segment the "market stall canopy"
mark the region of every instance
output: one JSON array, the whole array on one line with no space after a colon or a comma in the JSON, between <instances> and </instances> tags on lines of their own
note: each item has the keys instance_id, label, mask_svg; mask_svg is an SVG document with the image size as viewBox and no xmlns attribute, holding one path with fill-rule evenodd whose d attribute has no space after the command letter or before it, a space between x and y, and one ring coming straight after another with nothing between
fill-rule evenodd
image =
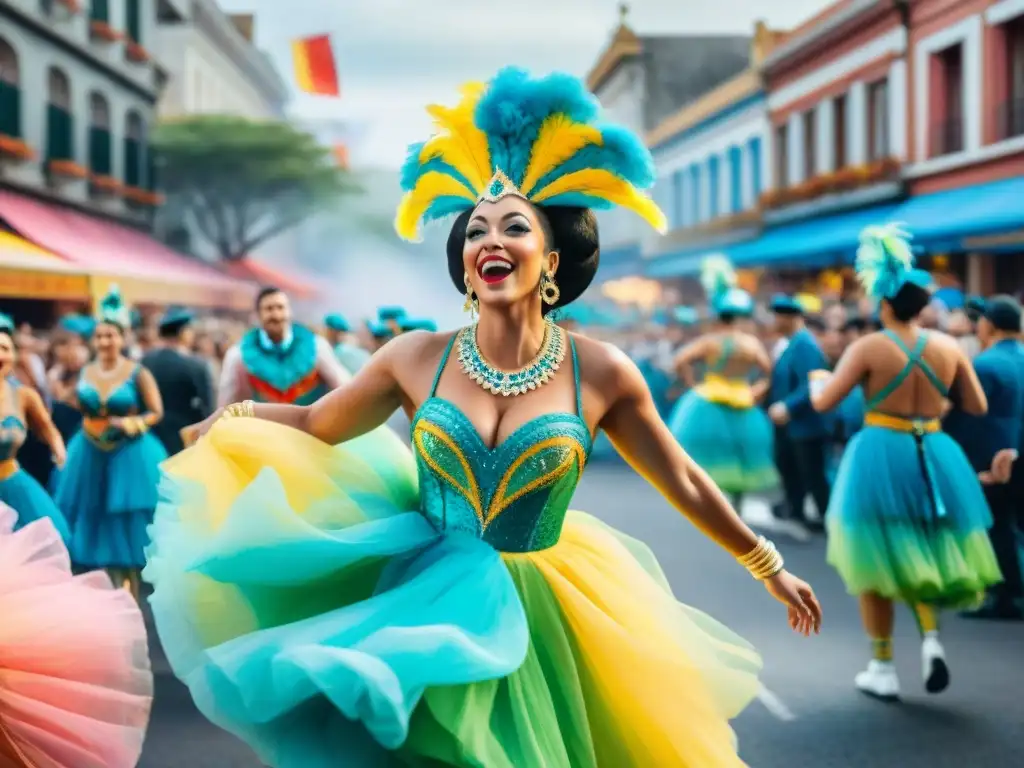
<instances>
[{"instance_id":1,"label":"market stall canopy","mask_svg":"<svg viewBox=\"0 0 1024 768\"><path fill-rule=\"evenodd\" d=\"M0 189L0 215L18 234L67 260L92 277L91 288L94 296L106 292L106 283L113 282L120 286L127 301L134 303L174 304L250 310L256 289L254 284L224 274L212 266L180 254L138 230Z\"/></svg>"},{"instance_id":2,"label":"market stall canopy","mask_svg":"<svg viewBox=\"0 0 1024 768\"><path fill-rule=\"evenodd\" d=\"M312 283L304 281L292 275L286 274L255 260L247 259L228 264L225 268L227 273L237 278L251 281L261 285L278 287L295 298L306 299L317 297L320 292Z\"/></svg>"},{"instance_id":3,"label":"market stall canopy","mask_svg":"<svg viewBox=\"0 0 1024 768\"><path fill-rule=\"evenodd\" d=\"M81 268L38 246L12 233L0 231L0 297L49 300L86 300L90 297L88 277Z\"/></svg>"}]
</instances>

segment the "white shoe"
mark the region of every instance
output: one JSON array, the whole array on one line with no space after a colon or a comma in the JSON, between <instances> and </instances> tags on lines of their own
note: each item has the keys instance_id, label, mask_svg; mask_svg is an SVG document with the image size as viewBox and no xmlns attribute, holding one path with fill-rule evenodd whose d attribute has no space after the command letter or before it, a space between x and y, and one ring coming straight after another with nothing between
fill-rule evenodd
<instances>
[{"instance_id":1,"label":"white shoe","mask_svg":"<svg viewBox=\"0 0 1024 768\"><path fill-rule=\"evenodd\" d=\"M857 689L869 696L888 702L898 701L900 697L900 689L898 677L893 663L873 659L869 663L867 669L856 676L855 683Z\"/></svg>"},{"instance_id":2,"label":"white shoe","mask_svg":"<svg viewBox=\"0 0 1024 768\"><path fill-rule=\"evenodd\" d=\"M936 694L945 690L950 682L950 673L945 658L944 650L937 636L928 635L923 639L921 648L922 658L922 671L926 692Z\"/></svg>"}]
</instances>

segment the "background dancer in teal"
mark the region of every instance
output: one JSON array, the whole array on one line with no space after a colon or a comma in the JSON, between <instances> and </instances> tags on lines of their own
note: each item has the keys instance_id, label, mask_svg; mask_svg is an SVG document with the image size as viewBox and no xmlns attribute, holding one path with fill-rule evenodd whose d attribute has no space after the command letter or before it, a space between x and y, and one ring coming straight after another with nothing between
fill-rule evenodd
<instances>
[{"instance_id":1,"label":"background dancer in teal","mask_svg":"<svg viewBox=\"0 0 1024 768\"><path fill-rule=\"evenodd\" d=\"M331 313L326 316L324 320L325 331L324 335L340 363L350 374L354 374L364 366L370 359L370 353L361 347L356 341L349 323L341 314Z\"/></svg>"},{"instance_id":2,"label":"background dancer in teal","mask_svg":"<svg viewBox=\"0 0 1024 768\"><path fill-rule=\"evenodd\" d=\"M55 501L71 525L71 558L78 566L107 569L116 585L127 587L138 599L139 573L146 562L143 549L149 542L147 531L156 506L160 464L168 455L150 429L162 419L163 409L158 387L151 373L139 363L124 357L126 331L130 326L130 316L115 288L102 302L93 337L95 360L83 369L76 391L78 405L83 414L82 428L69 444L67 463L57 479Z\"/></svg>"},{"instance_id":3,"label":"background dancer in teal","mask_svg":"<svg viewBox=\"0 0 1024 768\"><path fill-rule=\"evenodd\" d=\"M841 462L826 519L829 563L836 568L850 593L858 597L865 629L873 645L873 659L854 681L860 691L885 700L895 700L901 691L892 658L893 601L903 601L913 609L922 635L921 652L925 689L936 694L949 686L949 672L939 639L936 609L977 605L987 588L1000 580L1000 572L986 532L993 522L978 477L958 444L941 430L940 417L949 398L968 414L983 415L987 408L985 396L970 363L953 337L921 330L915 320L930 301L931 276L913 268L913 257L905 235L892 226L865 229L857 258L857 273L869 295L880 301L879 315L885 330L862 337L843 356L834 374L813 398L814 409L824 412L833 409L861 382L867 395L865 425L851 442Z\"/></svg>"},{"instance_id":4,"label":"background dancer in teal","mask_svg":"<svg viewBox=\"0 0 1024 768\"><path fill-rule=\"evenodd\" d=\"M59 468L63 466L66 456L64 442L37 391L20 383L11 373L15 364L17 352L14 340L15 329L12 318L0 312L0 502L5 503L19 513L16 529L40 518L50 518L65 544L71 539L67 522L49 495L35 478L22 469L17 460L18 451L23 444L30 424L52 452L54 465Z\"/></svg>"},{"instance_id":5,"label":"background dancer in teal","mask_svg":"<svg viewBox=\"0 0 1024 768\"><path fill-rule=\"evenodd\" d=\"M750 294L736 287L736 274L725 257L710 257L704 262L701 278L711 307L717 318L717 327L685 347L676 358L678 370L689 391L680 399L667 422L671 431L693 460L707 472L721 489L732 496L738 509L744 493L767 491L777 487L779 480L773 459L771 423L758 404L768 390L771 365L767 352L758 338L735 327L736 320L753 316L754 303ZM695 386L692 365L704 362L706 368L702 384ZM760 379L751 385L752 373L760 373Z\"/></svg>"}]
</instances>

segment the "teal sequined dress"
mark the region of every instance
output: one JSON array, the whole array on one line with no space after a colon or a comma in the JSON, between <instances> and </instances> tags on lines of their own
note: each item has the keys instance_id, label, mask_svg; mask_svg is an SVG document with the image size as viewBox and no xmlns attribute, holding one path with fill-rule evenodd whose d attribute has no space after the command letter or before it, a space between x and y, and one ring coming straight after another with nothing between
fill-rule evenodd
<instances>
[{"instance_id":1,"label":"teal sequined dress","mask_svg":"<svg viewBox=\"0 0 1024 768\"><path fill-rule=\"evenodd\" d=\"M386 427L334 448L288 427L254 419L220 421L200 443L169 460L145 576L155 587L151 603L161 640L175 674L187 684L199 709L213 722L241 737L273 768L377 768L389 766L463 766L572 768L678 766L741 767L729 722L756 693L759 660L754 650L711 619L677 602L649 549L569 506L592 444L581 410L578 379L575 411L535 417L494 447L487 445L458 405L435 394L451 343L429 394L412 419L412 452Z\"/></svg>"}]
</instances>

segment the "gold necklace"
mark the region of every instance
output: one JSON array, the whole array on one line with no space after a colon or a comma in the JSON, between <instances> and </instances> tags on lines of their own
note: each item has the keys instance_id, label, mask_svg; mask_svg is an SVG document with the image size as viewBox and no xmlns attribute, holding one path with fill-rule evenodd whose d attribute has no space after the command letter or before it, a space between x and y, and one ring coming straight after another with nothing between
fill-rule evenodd
<instances>
[{"instance_id":1,"label":"gold necklace","mask_svg":"<svg viewBox=\"0 0 1024 768\"><path fill-rule=\"evenodd\" d=\"M515 396L534 390L548 382L559 368L565 356L565 331L550 321L546 321L544 337L539 351L535 358L524 367L516 371L505 371L492 366L484 360L478 345L475 324L460 331L458 342L458 359L464 373L486 390L496 395Z\"/></svg>"}]
</instances>

